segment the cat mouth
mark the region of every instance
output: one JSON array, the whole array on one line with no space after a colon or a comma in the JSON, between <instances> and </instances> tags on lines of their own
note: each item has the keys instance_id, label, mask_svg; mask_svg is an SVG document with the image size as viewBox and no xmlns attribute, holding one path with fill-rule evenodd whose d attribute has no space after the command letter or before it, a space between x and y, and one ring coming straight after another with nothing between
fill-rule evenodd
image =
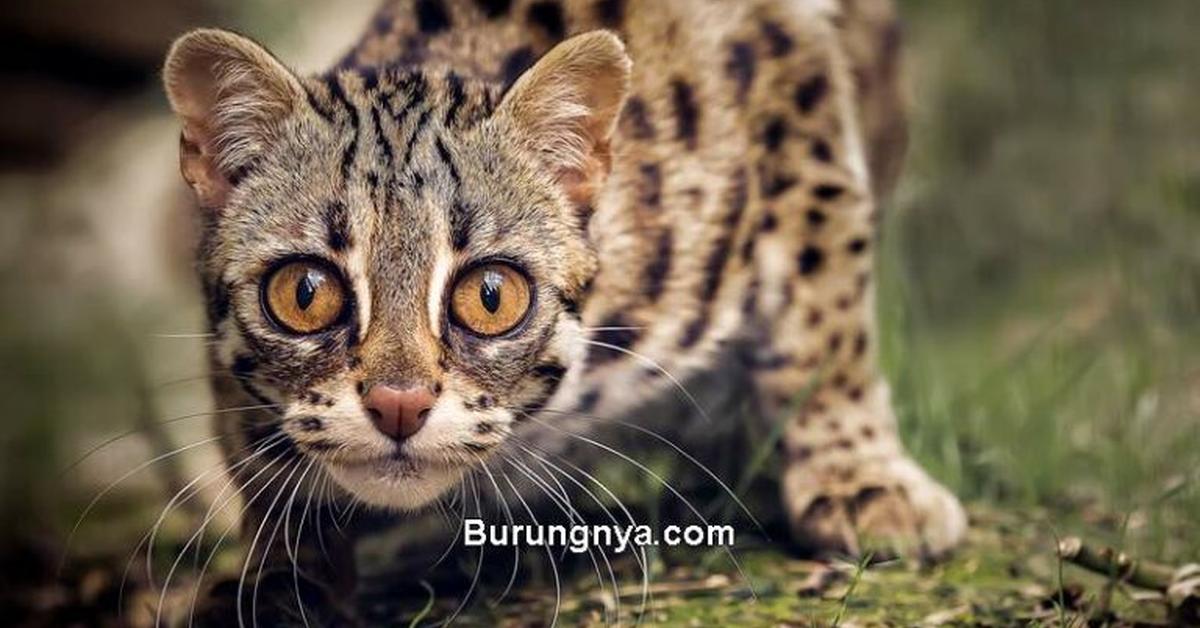
<instances>
[{"instance_id":1,"label":"cat mouth","mask_svg":"<svg viewBox=\"0 0 1200 628\"><path fill-rule=\"evenodd\" d=\"M344 489L362 501L376 506L408 511L420 508L432 502L459 481L464 470L462 466L442 460L433 460L402 451L391 454L353 460L325 460L324 464L332 477Z\"/></svg>"}]
</instances>

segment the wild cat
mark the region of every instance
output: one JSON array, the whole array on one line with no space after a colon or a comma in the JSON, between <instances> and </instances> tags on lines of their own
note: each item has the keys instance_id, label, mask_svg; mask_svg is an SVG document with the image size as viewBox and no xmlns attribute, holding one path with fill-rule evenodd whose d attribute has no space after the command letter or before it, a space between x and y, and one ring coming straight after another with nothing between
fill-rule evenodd
<instances>
[{"instance_id":1,"label":"wild cat","mask_svg":"<svg viewBox=\"0 0 1200 628\"><path fill-rule=\"evenodd\" d=\"M259 617L295 618L292 561L301 560L307 618L352 622L345 604L354 579L349 547L327 547L320 562L270 544L262 531L296 501L279 498L328 483L320 498L407 512L428 506L490 460L514 455L548 430L584 431L570 416L621 417L636 424L646 403L676 394L700 374L737 369L748 383L739 393L781 430L779 504L797 544L816 550L860 552L866 539L894 543L924 555L942 555L962 538L967 522L961 505L904 453L877 360L871 271L879 201L896 176L904 142L903 110L896 90L897 25L887 0L547 0L396 0L383 5L356 47L334 69L300 77L256 43L232 32L198 29L175 41L164 66L165 91L182 124L181 169L199 204L204 236L197 259L213 335L212 382L220 408L253 408L216 415L229 470L246 501L243 531L267 563L257 579ZM234 621L244 585L217 585L198 621ZM269 582L282 572L277 599Z\"/></svg>"}]
</instances>

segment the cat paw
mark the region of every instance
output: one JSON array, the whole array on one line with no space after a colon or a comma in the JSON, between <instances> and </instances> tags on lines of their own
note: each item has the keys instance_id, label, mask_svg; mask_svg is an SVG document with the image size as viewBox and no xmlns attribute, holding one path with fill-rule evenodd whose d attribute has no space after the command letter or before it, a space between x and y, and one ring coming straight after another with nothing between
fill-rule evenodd
<instances>
[{"instance_id":1,"label":"cat paw","mask_svg":"<svg viewBox=\"0 0 1200 628\"><path fill-rule=\"evenodd\" d=\"M889 459L862 462L848 470L821 469L814 465L792 465L785 474L782 485L783 499L794 541L801 550L811 554L863 556L869 554L876 560L904 556L927 560L941 559L962 541L967 529L967 516L957 498L929 476L912 460L902 455Z\"/></svg>"},{"instance_id":2,"label":"cat paw","mask_svg":"<svg viewBox=\"0 0 1200 628\"><path fill-rule=\"evenodd\" d=\"M289 627L314 626L341 628L352 628L360 625L349 605L349 600L338 602L323 585L301 575L296 577L290 569L264 572L257 582L247 582L239 593L238 579L228 579L215 584L190 618L184 620L180 625L201 628L232 628L251 625Z\"/></svg>"}]
</instances>

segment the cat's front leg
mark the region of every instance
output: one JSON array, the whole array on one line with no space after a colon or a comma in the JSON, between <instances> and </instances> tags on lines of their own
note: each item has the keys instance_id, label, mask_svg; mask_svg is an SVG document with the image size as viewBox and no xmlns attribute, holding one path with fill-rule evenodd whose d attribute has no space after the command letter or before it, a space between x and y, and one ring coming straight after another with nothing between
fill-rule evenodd
<instances>
[{"instance_id":1,"label":"cat's front leg","mask_svg":"<svg viewBox=\"0 0 1200 628\"><path fill-rule=\"evenodd\" d=\"M968 526L966 516L956 497L924 471L905 450L899 439L887 385L877 368L872 346L874 329L868 312L840 312L845 317L825 323L814 321L818 306L811 304L804 309L782 315L776 323L784 327L796 322L809 333L775 333L772 339L756 345L750 358L761 411L772 423L783 422L779 450L782 457L781 501L796 544L810 552L914 556L936 559L960 543Z\"/></svg>"},{"instance_id":2,"label":"cat's front leg","mask_svg":"<svg viewBox=\"0 0 1200 628\"><path fill-rule=\"evenodd\" d=\"M330 524L337 513L293 512L291 519L291 534L285 535L280 528L288 522L287 513L276 512L268 519L258 509L249 509L243 516L243 543L255 546L246 555L241 569L212 585L183 625L200 627L277 626L349 627L361 625L355 613L354 596L356 578L353 554L353 535L348 529ZM307 518L304 529L298 526L302 516ZM296 532L304 533L297 539Z\"/></svg>"}]
</instances>

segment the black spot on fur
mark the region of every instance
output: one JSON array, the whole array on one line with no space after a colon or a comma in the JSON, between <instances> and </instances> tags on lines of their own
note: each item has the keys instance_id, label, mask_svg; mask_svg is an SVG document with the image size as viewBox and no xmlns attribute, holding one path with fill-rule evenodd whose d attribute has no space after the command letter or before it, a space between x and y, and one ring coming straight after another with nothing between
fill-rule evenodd
<instances>
[{"instance_id":1,"label":"black spot on fur","mask_svg":"<svg viewBox=\"0 0 1200 628\"><path fill-rule=\"evenodd\" d=\"M231 306L230 293L231 287L227 285L219 283L210 283L206 282L204 285L206 293L206 301L209 305L208 310L211 324L215 327L217 323L223 321L229 314Z\"/></svg>"},{"instance_id":2,"label":"black spot on fur","mask_svg":"<svg viewBox=\"0 0 1200 628\"><path fill-rule=\"evenodd\" d=\"M856 336L854 341L853 350L854 355L857 357L864 355L868 347L868 337L865 331L860 331Z\"/></svg>"},{"instance_id":3,"label":"black spot on fur","mask_svg":"<svg viewBox=\"0 0 1200 628\"><path fill-rule=\"evenodd\" d=\"M656 301L663 292L665 285L665 281L669 274L672 260L673 232L668 229L661 232L658 237L653 255L645 270L644 279L644 292L650 301Z\"/></svg>"},{"instance_id":4,"label":"black spot on fur","mask_svg":"<svg viewBox=\"0 0 1200 628\"><path fill-rule=\"evenodd\" d=\"M731 228L735 227L739 222L748 202L748 186L746 170L742 167L731 174L731 185L728 192L728 205L727 212L723 220L724 225Z\"/></svg>"},{"instance_id":5,"label":"black spot on fur","mask_svg":"<svg viewBox=\"0 0 1200 628\"><path fill-rule=\"evenodd\" d=\"M418 0L416 7L417 24L421 32L428 34L435 34L450 28L451 24L450 17L445 7L440 0Z\"/></svg>"},{"instance_id":6,"label":"black spot on fur","mask_svg":"<svg viewBox=\"0 0 1200 628\"><path fill-rule=\"evenodd\" d=\"M700 113L695 101L693 87L681 79L672 80L672 100L675 113L677 126L676 139L684 142L687 149L692 150L696 149L698 138L698 126Z\"/></svg>"},{"instance_id":7,"label":"black spot on fur","mask_svg":"<svg viewBox=\"0 0 1200 628\"><path fill-rule=\"evenodd\" d=\"M815 208L813 208L806 211L806 220L810 226L817 227L821 226L826 222L827 218L826 214L820 210Z\"/></svg>"},{"instance_id":8,"label":"black spot on fur","mask_svg":"<svg viewBox=\"0 0 1200 628\"><path fill-rule=\"evenodd\" d=\"M811 155L817 160L826 163L832 162L833 157L832 150L828 142L823 139L815 139L811 148Z\"/></svg>"},{"instance_id":9,"label":"black spot on fur","mask_svg":"<svg viewBox=\"0 0 1200 628\"><path fill-rule=\"evenodd\" d=\"M699 294L700 299L704 302L711 300L715 295L718 288L726 260L728 257L731 244L732 234L726 233L717 240L705 261L703 273L704 277Z\"/></svg>"},{"instance_id":10,"label":"black spot on fur","mask_svg":"<svg viewBox=\"0 0 1200 628\"><path fill-rule=\"evenodd\" d=\"M533 369L533 373L540 378L544 379L561 380L566 373L567 369L563 365L555 363L538 364Z\"/></svg>"},{"instance_id":11,"label":"black spot on fur","mask_svg":"<svg viewBox=\"0 0 1200 628\"><path fill-rule=\"evenodd\" d=\"M810 275L820 270L824 262L825 257L823 251L815 246L809 245L804 248L798 257L798 267L801 275Z\"/></svg>"},{"instance_id":12,"label":"black spot on fur","mask_svg":"<svg viewBox=\"0 0 1200 628\"><path fill-rule=\"evenodd\" d=\"M500 74L504 87L506 92L518 78L536 61L536 57L531 47L527 46L522 46L511 51L505 58L501 65Z\"/></svg>"},{"instance_id":13,"label":"black spot on fur","mask_svg":"<svg viewBox=\"0 0 1200 628\"><path fill-rule=\"evenodd\" d=\"M632 96L626 103L622 116L628 123L632 137L643 140L653 139L655 135L655 130L650 120L646 104L640 97Z\"/></svg>"},{"instance_id":14,"label":"black spot on fur","mask_svg":"<svg viewBox=\"0 0 1200 628\"><path fill-rule=\"evenodd\" d=\"M305 416L296 419L297 424L302 431L307 432L314 432L324 430L324 423L319 417L311 416Z\"/></svg>"},{"instance_id":15,"label":"black spot on fur","mask_svg":"<svg viewBox=\"0 0 1200 628\"><path fill-rule=\"evenodd\" d=\"M658 207L661 201L661 191L662 185L661 170L659 165L655 163L644 163L639 166L639 171L641 175L639 198L642 204L648 207Z\"/></svg>"},{"instance_id":16,"label":"black spot on fur","mask_svg":"<svg viewBox=\"0 0 1200 628\"><path fill-rule=\"evenodd\" d=\"M707 311L704 311L686 326L682 335L679 340L678 346L682 349L687 349L697 344L702 337L709 321Z\"/></svg>"},{"instance_id":17,"label":"black spot on fur","mask_svg":"<svg viewBox=\"0 0 1200 628\"><path fill-rule=\"evenodd\" d=\"M776 116L769 119L763 131L763 142L768 151L777 151L782 144L788 132L787 124L785 120L781 117Z\"/></svg>"},{"instance_id":18,"label":"black spot on fur","mask_svg":"<svg viewBox=\"0 0 1200 628\"><path fill-rule=\"evenodd\" d=\"M316 440L314 441L306 441L301 444L302 448L309 451L319 453L324 453L335 450L340 446L336 443L328 440Z\"/></svg>"},{"instance_id":19,"label":"black spot on fur","mask_svg":"<svg viewBox=\"0 0 1200 628\"><path fill-rule=\"evenodd\" d=\"M345 204L338 200L334 200L327 205L325 215L325 220L327 232L327 243L334 252L342 252L352 244L349 223L348 213Z\"/></svg>"},{"instance_id":20,"label":"black spot on fur","mask_svg":"<svg viewBox=\"0 0 1200 628\"><path fill-rule=\"evenodd\" d=\"M847 250L853 254L861 254L868 248L868 239L859 237L851 240L847 245Z\"/></svg>"},{"instance_id":21,"label":"black spot on fur","mask_svg":"<svg viewBox=\"0 0 1200 628\"><path fill-rule=\"evenodd\" d=\"M231 370L234 376L240 379L251 378L257 367L257 362L252 356L243 354L235 357L233 364L231 366Z\"/></svg>"},{"instance_id":22,"label":"black spot on fur","mask_svg":"<svg viewBox=\"0 0 1200 628\"><path fill-rule=\"evenodd\" d=\"M828 91L828 80L824 74L820 74L797 86L794 96L794 100L796 105L802 113L807 114L811 113L820 103Z\"/></svg>"},{"instance_id":23,"label":"black spot on fur","mask_svg":"<svg viewBox=\"0 0 1200 628\"><path fill-rule=\"evenodd\" d=\"M600 391L596 389L591 389L580 395L577 407L579 412L586 413L592 411L596 406L600 399Z\"/></svg>"},{"instance_id":24,"label":"black spot on fur","mask_svg":"<svg viewBox=\"0 0 1200 628\"><path fill-rule=\"evenodd\" d=\"M843 342L843 337L841 332L833 332L828 339L828 350L831 354L839 351Z\"/></svg>"},{"instance_id":25,"label":"black spot on fur","mask_svg":"<svg viewBox=\"0 0 1200 628\"><path fill-rule=\"evenodd\" d=\"M843 186L832 184L819 184L812 190L815 197L821 200L828 201L834 200L842 195L844 191Z\"/></svg>"},{"instance_id":26,"label":"black spot on fur","mask_svg":"<svg viewBox=\"0 0 1200 628\"><path fill-rule=\"evenodd\" d=\"M621 25L624 17L624 0L599 0L595 5L595 14L598 21L606 27L615 29Z\"/></svg>"},{"instance_id":27,"label":"black spot on fur","mask_svg":"<svg viewBox=\"0 0 1200 628\"><path fill-rule=\"evenodd\" d=\"M778 227L778 220L774 213L770 211L766 211L763 216L759 226L759 231L765 233L773 232Z\"/></svg>"},{"instance_id":28,"label":"black spot on fur","mask_svg":"<svg viewBox=\"0 0 1200 628\"><path fill-rule=\"evenodd\" d=\"M490 19L494 19L504 15L510 10L512 0L476 0L476 3L481 11Z\"/></svg>"},{"instance_id":29,"label":"black spot on fur","mask_svg":"<svg viewBox=\"0 0 1200 628\"><path fill-rule=\"evenodd\" d=\"M753 46L747 42L735 42L730 47L725 67L726 73L736 84L736 97L739 103L744 103L750 87L754 79L756 71L756 60Z\"/></svg>"},{"instance_id":30,"label":"black spot on fur","mask_svg":"<svg viewBox=\"0 0 1200 628\"><path fill-rule=\"evenodd\" d=\"M542 28L551 39L560 40L565 36L566 30L565 21L561 5L556 0L548 0L530 4L527 16L530 24Z\"/></svg>"},{"instance_id":31,"label":"black spot on fur","mask_svg":"<svg viewBox=\"0 0 1200 628\"><path fill-rule=\"evenodd\" d=\"M640 338L642 330L633 324L621 313L616 313L603 320L597 327L603 328L596 332L591 340L623 349L628 349ZM614 357L619 357L622 353L612 349L602 348L606 353Z\"/></svg>"},{"instance_id":32,"label":"black spot on fur","mask_svg":"<svg viewBox=\"0 0 1200 628\"><path fill-rule=\"evenodd\" d=\"M769 54L774 57L779 57L787 54L794 48L794 43L790 35L777 23L769 21L764 21L761 25L761 30L768 45Z\"/></svg>"},{"instance_id":33,"label":"black spot on fur","mask_svg":"<svg viewBox=\"0 0 1200 628\"><path fill-rule=\"evenodd\" d=\"M770 199L777 197L796 185L800 181L797 177L783 172L779 172L764 160L759 165L759 182L760 192L764 198Z\"/></svg>"},{"instance_id":34,"label":"black spot on fur","mask_svg":"<svg viewBox=\"0 0 1200 628\"><path fill-rule=\"evenodd\" d=\"M492 433L495 429L495 423L488 421L481 421L475 425L474 432L478 435L487 435Z\"/></svg>"}]
</instances>

